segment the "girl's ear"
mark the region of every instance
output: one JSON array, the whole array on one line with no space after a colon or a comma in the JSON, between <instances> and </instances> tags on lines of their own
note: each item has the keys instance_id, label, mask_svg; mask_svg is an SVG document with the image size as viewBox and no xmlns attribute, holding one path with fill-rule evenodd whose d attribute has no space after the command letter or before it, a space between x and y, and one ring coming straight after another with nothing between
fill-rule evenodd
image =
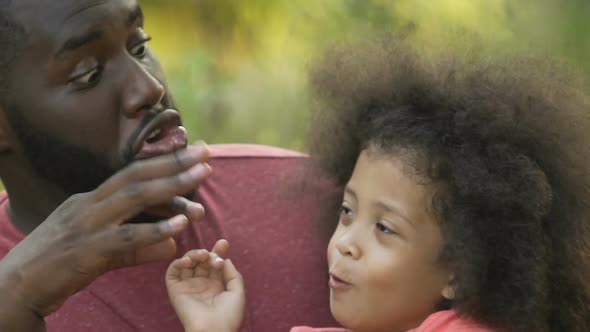
<instances>
[{"instance_id":1,"label":"girl's ear","mask_svg":"<svg viewBox=\"0 0 590 332\"><path fill-rule=\"evenodd\" d=\"M453 300L455 299L456 287L455 280L454 276L451 276L447 285L443 288L442 293L441 295L447 300Z\"/></svg>"}]
</instances>

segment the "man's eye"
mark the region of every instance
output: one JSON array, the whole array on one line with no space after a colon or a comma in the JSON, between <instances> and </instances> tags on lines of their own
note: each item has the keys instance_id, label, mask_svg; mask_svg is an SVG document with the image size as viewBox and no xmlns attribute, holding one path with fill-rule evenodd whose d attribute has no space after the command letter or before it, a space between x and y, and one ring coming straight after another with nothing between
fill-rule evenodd
<instances>
[{"instance_id":1,"label":"man's eye","mask_svg":"<svg viewBox=\"0 0 590 332\"><path fill-rule=\"evenodd\" d=\"M134 47L130 50L130 53L137 58L142 59L146 56L147 52L147 43L152 39L148 37L148 38L139 44Z\"/></svg>"},{"instance_id":2,"label":"man's eye","mask_svg":"<svg viewBox=\"0 0 590 332\"><path fill-rule=\"evenodd\" d=\"M101 76L102 72L101 68L97 67L86 73L80 76L79 76L71 81L74 84L82 86L90 86L96 84L99 80Z\"/></svg>"}]
</instances>

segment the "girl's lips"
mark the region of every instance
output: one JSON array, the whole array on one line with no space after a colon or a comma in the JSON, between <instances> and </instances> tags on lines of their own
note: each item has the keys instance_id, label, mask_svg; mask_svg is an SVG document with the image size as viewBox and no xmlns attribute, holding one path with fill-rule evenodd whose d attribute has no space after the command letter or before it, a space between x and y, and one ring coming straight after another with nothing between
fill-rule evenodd
<instances>
[{"instance_id":1,"label":"girl's lips","mask_svg":"<svg viewBox=\"0 0 590 332\"><path fill-rule=\"evenodd\" d=\"M330 288L334 290L344 290L349 289L353 286L351 284L343 280L332 274L330 274L329 285Z\"/></svg>"}]
</instances>

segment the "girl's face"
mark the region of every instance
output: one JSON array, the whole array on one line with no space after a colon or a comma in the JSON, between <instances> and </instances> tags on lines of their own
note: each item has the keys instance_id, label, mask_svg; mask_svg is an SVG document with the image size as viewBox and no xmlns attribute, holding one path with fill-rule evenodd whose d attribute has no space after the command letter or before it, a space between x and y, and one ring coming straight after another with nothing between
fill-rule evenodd
<instances>
[{"instance_id":1,"label":"girl's face","mask_svg":"<svg viewBox=\"0 0 590 332\"><path fill-rule=\"evenodd\" d=\"M452 275L436 264L444 241L441 232L430 207L435 188L421 185L417 176L412 175L402 159L382 154L371 149L361 153L351 178L346 187L339 224L331 239L328 249L331 294L330 301L333 315L344 326L355 331L404 331L418 326L429 315L435 311L444 294L449 296Z\"/></svg>"}]
</instances>

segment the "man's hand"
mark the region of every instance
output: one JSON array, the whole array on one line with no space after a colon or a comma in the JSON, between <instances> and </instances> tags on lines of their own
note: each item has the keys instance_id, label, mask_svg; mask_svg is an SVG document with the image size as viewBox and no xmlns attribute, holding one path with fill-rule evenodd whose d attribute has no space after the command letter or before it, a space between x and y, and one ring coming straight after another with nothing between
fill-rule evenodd
<instances>
[{"instance_id":1,"label":"man's hand","mask_svg":"<svg viewBox=\"0 0 590 332\"><path fill-rule=\"evenodd\" d=\"M201 205L180 197L192 191L212 173L206 162L209 154L207 146L203 145L169 155L136 162L112 177L94 191L72 196L54 211L48 218L0 262L0 290L3 298L0 302L0 328L27 326L6 322L7 310L12 310L12 317L37 317L42 324L43 318L58 309L68 297L87 286L99 276L113 269L169 258L175 254L176 246L173 237L185 229L190 222L200 220L205 212ZM130 224L125 222L152 207L163 205L172 207L178 215L170 219L148 224Z\"/></svg>"},{"instance_id":2,"label":"man's hand","mask_svg":"<svg viewBox=\"0 0 590 332\"><path fill-rule=\"evenodd\" d=\"M219 240L211 252L203 249L190 251L183 257L172 262L168 269L166 276L166 284L171 302L178 316L187 332L199 332L210 331L229 332L238 331L243 318L245 303L245 291L242 277L230 260L224 260L219 257L227 253L229 245L227 241Z\"/></svg>"}]
</instances>

